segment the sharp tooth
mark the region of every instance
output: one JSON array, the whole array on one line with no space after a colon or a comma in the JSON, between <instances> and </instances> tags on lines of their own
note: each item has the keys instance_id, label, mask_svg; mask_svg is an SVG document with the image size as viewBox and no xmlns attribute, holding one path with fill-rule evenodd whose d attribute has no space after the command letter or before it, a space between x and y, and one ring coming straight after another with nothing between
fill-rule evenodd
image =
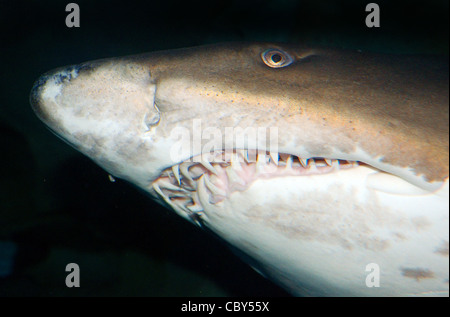
<instances>
[{"instance_id":1,"label":"sharp tooth","mask_svg":"<svg viewBox=\"0 0 450 317\"><path fill-rule=\"evenodd\" d=\"M299 161L300 162L302 166L306 168L308 165L308 159L298 157Z\"/></svg>"},{"instance_id":2,"label":"sharp tooth","mask_svg":"<svg viewBox=\"0 0 450 317\"><path fill-rule=\"evenodd\" d=\"M209 201L209 196L210 196L207 190L205 183L205 178L206 174L204 174L198 179L197 186L197 190L198 198L201 204L201 205L205 206L211 203Z\"/></svg>"},{"instance_id":3,"label":"sharp tooth","mask_svg":"<svg viewBox=\"0 0 450 317\"><path fill-rule=\"evenodd\" d=\"M172 165L172 170L175 177L179 185L181 185L181 183L179 171L179 165L174 165L173 167Z\"/></svg>"},{"instance_id":4,"label":"sharp tooth","mask_svg":"<svg viewBox=\"0 0 450 317\"><path fill-rule=\"evenodd\" d=\"M236 170L241 171L242 169L241 163L240 161L241 159L238 153L233 153L231 156L231 165L234 170Z\"/></svg>"},{"instance_id":5,"label":"sharp tooth","mask_svg":"<svg viewBox=\"0 0 450 317\"><path fill-rule=\"evenodd\" d=\"M171 200L174 199L185 198L189 198L185 195L187 194L181 193L175 193L171 192L169 196L169 200L170 198Z\"/></svg>"},{"instance_id":6,"label":"sharp tooth","mask_svg":"<svg viewBox=\"0 0 450 317\"><path fill-rule=\"evenodd\" d=\"M235 152L232 150L227 149L223 151L222 158L222 163L224 163L231 162L234 158Z\"/></svg>"},{"instance_id":7,"label":"sharp tooth","mask_svg":"<svg viewBox=\"0 0 450 317\"><path fill-rule=\"evenodd\" d=\"M210 179L213 183L214 184L218 185L216 186L221 186L225 187L224 181L219 177L218 176L213 174L214 175L210 175ZM220 172L222 171L222 167L219 165L217 165L216 168Z\"/></svg>"},{"instance_id":8,"label":"sharp tooth","mask_svg":"<svg viewBox=\"0 0 450 317\"><path fill-rule=\"evenodd\" d=\"M245 162L249 163L248 150L242 150L244 161L245 159Z\"/></svg>"},{"instance_id":9,"label":"sharp tooth","mask_svg":"<svg viewBox=\"0 0 450 317\"><path fill-rule=\"evenodd\" d=\"M219 188L212 183L209 178L209 175L205 174L203 176L205 183L206 187L210 190L213 195L217 195L226 196L226 192L223 190Z\"/></svg>"},{"instance_id":10,"label":"sharp tooth","mask_svg":"<svg viewBox=\"0 0 450 317\"><path fill-rule=\"evenodd\" d=\"M278 152L270 152L270 156L272 160L275 164L276 165L278 166L278 162L279 158Z\"/></svg>"},{"instance_id":11,"label":"sharp tooth","mask_svg":"<svg viewBox=\"0 0 450 317\"><path fill-rule=\"evenodd\" d=\"M187 193L189 193L190 192L181 187L177 186L176 185L171 183L169 180L165 179L160 179L158 182L158 186L162 187L165 189L175 191L179 191Z\"/></svg>"},{"instance_id":12,"label":"sharp tooth","mask_svg":"<svg viewBox=\"0 0 450 317\"><path fill-rule=\"evenodd\" d=\"M204 210L201 205L196 204L192 204L194 205L186 206L186 207L188 210L194 213L201 212Z\"/></svg>"},{"instance_id":13,"label":"sharp tooth","mask_svg":"<svg viewBox=\"0 0 450 317\"><path fill-rule=\"evenodd\" d=\"M153 189L159 194L159 195L164 196L164 195L157 183L156 182L152 184Z\"/></svg>"},{"instance_id":14,"label":"sharp tooth","mask_svg":"<svg viewBox=\"0 0 450 317\"><path fill-rule=\"evenodd\" d=\"M265 163L267 162L266 158L266 154L264 153L258 153L257 156L257 164L258 162L266 164Z\"/></svg>"},{"instance_id":15,"label":"sharp tooth","mask_svg":"<svg viewBox=\"0 0 450 317\"><path fill-rule=\"evenodd\" d=\"M245 162L249 163L248 154L248 150L237 149L236 152L237 154L243 158Z\"/></svg>"},{"instance_id":16,"label":"sharp tooth","mask_svg":"<svg viewBox=\"0 0 450 317\"><path fill-rule=\"evenodd\" d=\"M317 170L316 160L315 162L314 158L310 158L308 162L308 169L309 167L310 171L314 171Z\"/></svg>"},{"instance_id":17,"label":"sharp tooth","mask_svg":"<svg viewBox=\"0 0 450 317\"><path fill-rule=\"evenodd\" d=\"M226 163L227 161L228 154L224 151L226 150L221 150L219 151L215 151L213 155L213 159L212 162L214 163L223 164L221 163Z\"/></svg>"},{"instance_id":18,"label":"sharp tooth","mask_svg":"<svg viewBox=\"0 0 450 317\"><path fill-rule=\"evenodd\" d=\"M333 159L332 161L331 159L332 165L333 167L338 168L339 168L339 163L337 159Z\"/></svg>"},{"instance_id":19,"label":"sharp tooth","mask_svg":"<svg viewBox=\"0 0 450 317\"><path fill-rule=\"evenodd\" d=\"M218 173L216 169L208 162L210 161L205 160L202 158L200 163L207 169L212 173L216 175L218 175Z\"/></svg>"},{"instance_id":20,"label":"sharp tooth","mask_svg":"<svg viewBox=\"0 0 450 317\"><path fill-rule=\"evenodd\" d=\"M248 163L257 162L258 158L260 152L257 150L247 150L247 161ZM261 153L264 153L265 155L265 151Z\"/></svg>"},{"instance_id":21,"label":"sharp tooth","mask_svg":"<svg viewBox=\"0 0 450 317\"><path fill-rule=\"evenodd\" d=\"M264 171L264 168L266 164L266 155L264 154L259 154L258 152L257 156L256 169L259 173L260 172Z\"/></svg>"},{"instance_id":22,"label":"sharp tooth","mask_svg":"<svg viewBox=\"0 0 450 317\"><path fill-rule=\"evenodd\" d=\"M155 191L167 204L173 208L175 212L184 218L190 221L195 222L194 220L189 217L188 213L186 210L185 205L184 207L185 202L184 201L180 207L180 201L176 201L176 200L172 201L169 197L165 195L158 184L161 181L157 181L152 184L152 186Z\"/></svg>"},{"instance_id":23,"label":"sharp tooth","mask_svg":"<svg viewBox=\"0 0 450 317\"><path fill-rule=\"evenodd\" d=\"M155 191L163 198L165 202L172 206L173 205L169 198L169 197L166 196L162 191L157 183L153 183L152 186Z\"/></svg>"},{"instance_id":24,"label":"sharp tooth","mask_svg":"<svg viewBox=\"0 0 450 317\"><path fill-rule=\"evenodd\" d=\"M187 179L191 182L195 182L194 181L189 172L189 168L191 165L190 163L184 162L179 165L179 170L183 176L183 177Z\"/></svg>"},{"instance_id":25,"label":"sharp tooth","mask_svg":"<svg viewBox=\"0 0 450 317\"><path fill-rule=\"evenodd\" d=\"M333 160L329 159L324 158L325 163L329 166L332 166L332 161Z\"/></svg>"},{"instance_id":26,"label":"sharp tooth","mask_svg":"<svg viewBox=\"0 0 450 317\"><path fill-rule=\"evenodd\" d=\"M292 168L293 158L292 154L291 156L290 154L287 158L286 163L286 168Z\"/></svg>"},{"instance_id":27,"label":"sharp tooth","mask_svg":"<svg viewBox=\"0 0 450 317\"><path fill-rule=\"evenodd\" d=\"M233 168L227 168L225 169L228 179L228 180L231 185L236 184L238 184L244 186L245 184L244 180L237 174Z\"/></svg>"}]
</instances>

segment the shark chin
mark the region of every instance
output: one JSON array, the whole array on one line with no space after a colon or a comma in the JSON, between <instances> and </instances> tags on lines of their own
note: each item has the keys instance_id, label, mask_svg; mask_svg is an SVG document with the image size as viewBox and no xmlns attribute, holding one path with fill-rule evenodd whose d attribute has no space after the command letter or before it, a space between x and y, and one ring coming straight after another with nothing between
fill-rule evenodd
<instances>
[{"instance_id":1,"label":"shark chin","mask_svg":"<svg viewBox=\"0 0 450 317\"><path fill-rule=\"evenodd\" d=\"M434 237L434 242L429 241L429 231L444 233L447 227L448 197L448 182L437 192L432 194L397 177L360 162L320 158L304 159L287 154L260 153L255 161L249 160L249 150L232 150L229 161L223 160L225 151L214 152L212 163L200 159L202 155L166 169L152 184L153 189L167 205L181 216L201 227L206 227L228 242L260 274L279 283L293 294L303 296L445 296L447 268L439 264L444 255L437 251L447 250L448 244L444 237ZM384 287L369 287L373 264L380 269ZM436 276L444 277L438 290L428 291ZM425 258L419 259L417 251L421 254L429 253ZM424 209L434 211L424 214ZM414 276L406 274L411 269Z\"/></svg>"},{"instance_id":2,"label":"shark chin","mask_svg":"<svg viewBox=\"0 0 450 317\"><path fill-rule=\"evenodd\" d=\"M433 58L383 55L349 51L331 50L272 43L226 43L209 46L157 52L128 57L105 59L57 69L41 76L34 85L30 97L31 104L38 117L60 138L93 160L113 176L125 179L148 193L153 198L193 224L224 239L239 256L261 274L298 296L448 296L449 283L448 61Z\"/></svg>"}]
</instances>

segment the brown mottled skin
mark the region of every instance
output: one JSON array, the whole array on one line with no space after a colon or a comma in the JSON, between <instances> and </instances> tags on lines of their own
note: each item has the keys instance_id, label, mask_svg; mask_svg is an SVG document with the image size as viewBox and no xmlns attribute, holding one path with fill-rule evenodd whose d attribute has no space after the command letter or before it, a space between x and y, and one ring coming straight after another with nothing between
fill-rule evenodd
<instances>
[{"instance_id":1,"label":"brown mottled skin","mask_svg":"<svg viewBox=\"0 0 450 317\"><path fill-rule=\"evenodd\" d=\"M433 57L376 54L353 51L305 48L301 46L267 43L226 43L217 45L157 52L121 58L89 62L84 72L110 64L112 68L116 64L133 64L148 71L149 78L139 78L157 83L157 96L167 80L192 81L192 85L182 89L186 96L197 95L217 103L219 108L212 111L210 106L200 109L200 105L192 109L193 114L219 127L256 125L261 126L280 126L280 149L286 139L306 147L317 156L326 156L333 148L350 154L357 146L375 158L382 157L382 162L401 167L412 167L414 175L423 176L429 182L441 182L449 176L449 120L448 59ZM296 58L290 66L274 69L265 65L260 54L267 48L279 48ZM191 103L181 110L190 114ZM41 118L49 117L39 109L36 109Z\"/></svg>"},{"instance_id":2,"label":"brown mottled skin","mask_svg":"<svg viewBox=\"0 0 450 317\"><path fill-rule=\"evenodd\" d=\"M352 149L357 144L374 156L384 156L383 161L395 165L412 167L418 175L423 174L428 181L442 181L449 176L449 94L448 59L433 57L371 54L363 52L315 49L306 49L299 46L264 44L247 45L243 44L222 45L170 51L142 56L144 62L149 64L149 69L153 69L152 76L164 78L166 73L173 78L179 74L183 78L187 74L198 82L204 82L204 91L221 92L220 99L229 99L229 104L236 104L235 108L230 106L229 113L236 112L246 100L260 112L267 113L270 118L275 114L286 119L286 123L298 127L298 134L302 133L302 125L312 121L322 132L321 136L324 147L328 147L330 142L336 142L336 147ZM263 46L269 48L278 47L296 57L296 61L287 67L275 69L267 67L259 57ZM276 107L272 104L264 104L264 95L277 97L286 107ZM252 103L254 96L260 96L261 104ZM164 59L163 67L159 66L158 54ZM339 140L332 137L338 133L342 135ZM267 119L262 117L259 123ZM314 140L315 146L319 140Z\"/></svg>"}]
</instances>

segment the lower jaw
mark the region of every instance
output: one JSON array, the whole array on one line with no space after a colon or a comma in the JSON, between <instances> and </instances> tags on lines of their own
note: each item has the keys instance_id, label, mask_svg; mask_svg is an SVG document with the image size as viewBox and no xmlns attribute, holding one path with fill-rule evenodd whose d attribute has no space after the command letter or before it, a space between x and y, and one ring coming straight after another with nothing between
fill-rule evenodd
<instances>
[{"instance_id":1,"label":"lower jaw","mask_svg":"<svg viewBox=\"0 0 450 317\"><path fill-rule=\"evenodd\" d=\"M355 296L380 294L389 295L419 292L424 284L432 281L436 285L424 287L448 290L448 259L434 252L448 240L448 210L436 196L401 196L375 191L366 186L366 179L376 172L368 166L358 166L335 174L331 173L301 177L293 176L271 178L258 178L244 191L235 191L222 201L214 204L210 202L210 195L203 180L199 180L196 194L204 211L196 213L199 223L247 255L245 259L254 259L250 263L267 276L279 281L285 287L294 293L301 292L296 286L303 286L310 291L309 295ZM389 276L378 292L365 286L364 268L370 263L377 263L382 269L383 276ZM404 267L434 272L436 279L428 281L406 278L402 272ZM426 225L419 229L418 223Z\"/></svg>"},{"instance_id":2,"label":"lower jaw","mask_svg":"<svg viewBox=\"0 0 450 317\"><path fill-rule=\"evenodd\" d=\"M412 294L422 294L423 290L441 291L448 295L448 259L435 252L448 241L448 199L436 195L410 194L402 195L373 189L368 181L373 176L386 174L365 164L345 161L326 161L322 158L316 158L303 167L304 160L287 155L279 155L278 164L267 154L257 158L255 163L245 160L245 152L234 151L236 160L210 163L198 157L165 170L153 184L154 190L180 215L195 223L204 226L241 251L259 271L270 277L295 294L319 295L342 296L380 295L385 296ZM395 277L377 291L365 286L361 273L368 263L376 263L383 268L383 275ZM433 272L435 278L420 282L404 276L404 268L409 268ZM381 183L392 182L396 176L388 174L391 178Z\"/></svg>"}]
</instances>

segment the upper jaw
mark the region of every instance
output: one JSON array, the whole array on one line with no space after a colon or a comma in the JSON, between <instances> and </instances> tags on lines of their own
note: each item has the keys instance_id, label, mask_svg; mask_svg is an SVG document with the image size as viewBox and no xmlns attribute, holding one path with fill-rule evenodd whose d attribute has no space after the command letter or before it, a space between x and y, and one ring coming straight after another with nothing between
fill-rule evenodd
<instances>
[{"instance_id":1,"label":"upper jaw","mask_svg":"<svg viewBox=\"0 0 450 317\"><path fill-rule=\"evenodd\" d=\"M176 142L170 135L174 128L183 126L188 128L193 136L192 120L184 120L196 116L203 119L203 123L209 122L211 126L225 128L227 116L211 111L212 107L207 104L194 103L195 107L184 104L176 104L176 100L185 96L175 95L173 90L174 84L184 85L183 81L160 79L157 87L155 78L151 78L148 69L142 64L112 60L106 60L56 69L43 75L35 82L30 95L30 102L34 111L54 132L70 144L92 158L114 175L132 180L137 177L138 183L142 184L156 178L165 168L177 164L201 153L203 151L191 151L174 160L169 160L171 148ZM440 187L440 182L430 183L407 168L387 164L360 149L355 148L354 152L344 151L335 146L331 154L308 149L299 139L295 143L283 142L298 134L288 123L276 122L283 134L279 136L280 145L277 151L302 157L324 157L332 159L345 159L365 162L377 168L399 176L420 187L432 191ZM251 124L251 119L259 115L248 111L254 111L234 104L232 111L238 111L236 117L247 120L246 124ZM304 139L310 142L314 125L303 129ZM315 136L316 143L324 142L324 137L317 132ZM259 149L259 144L247 145L246 149ZM126 171L131 163L133 168L131 173ZM119 145L122 155L117 155ZM133 146L141 149L138 154ZM274 123L265 122L266 127ZM233 126L235 122L229 121L229 125ZM272 150L266 147L262 150ZM113 160L107 157L113 155Z\"/></svg>"}]
</instances>

